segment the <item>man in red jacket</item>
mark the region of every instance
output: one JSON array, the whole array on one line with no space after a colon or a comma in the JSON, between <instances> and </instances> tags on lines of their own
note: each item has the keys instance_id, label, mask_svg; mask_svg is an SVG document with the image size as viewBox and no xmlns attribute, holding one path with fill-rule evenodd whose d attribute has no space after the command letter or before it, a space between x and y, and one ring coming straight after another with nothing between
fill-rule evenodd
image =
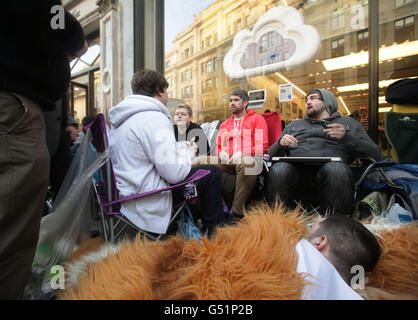
<instances>
[{"instance_id":1,"label":"man in red jacket","mask_svg":"<svg viewBox=\"0 0 418 320\"><path fill-rule=\"evenodd\" d=\"M230 107L232 116L223 122L220 127L217 138L217 157L210 157L209 164L216 164L223 171L236 174L235 190L232 205L233 214L239 218L242 217L244 206L254 187L257 177L261 173L263 154L267 152L268 148L268 128L265 119L253 110L247 110L249 99L247 92L243 90L237 90L230 93ZM198 157L194 160L194 164L200 164L207 163L207 158Z\"/></svg>"}]
</instances>

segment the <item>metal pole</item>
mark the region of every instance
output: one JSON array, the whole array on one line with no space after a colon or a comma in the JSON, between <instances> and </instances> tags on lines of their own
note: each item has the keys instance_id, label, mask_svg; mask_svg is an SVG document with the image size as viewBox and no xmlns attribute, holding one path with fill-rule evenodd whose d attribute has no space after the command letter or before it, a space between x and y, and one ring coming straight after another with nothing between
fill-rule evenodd
<instances>
[{"instance_id":1,"label":"metal pole","mask_svg":"<svg viewBox=\"0 0 418 320\"><path fill-rule=\"evenodd\" d=\"M368 42L369 48L369 102L368 100L369 108L369 115L368 119L369 135L377 144L378 140L378 107L379 85L379 0L369 0L368 4L369 38Z\"/></svg>"},{"instance_id":2,"label":"metal pole","mask_svg":"<svg viewBox=\"0 0 418 320\"><path fill-rule=\"evenodd\" d=\"M164 53L165 55L164 48L164 0L155 0L155 46L156 66L156 70L163 74L164 74Z\"/></svg>"},{"instance_id":3,"label":"metal pole","mask_svg":"<svg viewBox=\"0 0 418 320\"><path fill-rule=\"evenodd\" d=\"M133 8L134 7L133 13L134 17L134 72L144 68L144 27L144 0L134 0Z\"/></svg>"}]
</instances>

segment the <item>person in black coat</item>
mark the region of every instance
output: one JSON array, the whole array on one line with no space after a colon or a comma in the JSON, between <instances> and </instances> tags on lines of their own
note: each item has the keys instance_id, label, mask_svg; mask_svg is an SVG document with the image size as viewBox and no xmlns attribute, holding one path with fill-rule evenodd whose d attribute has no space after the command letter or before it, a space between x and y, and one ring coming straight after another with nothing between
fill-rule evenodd
<instances>
[{"instance_id":1,"label":"person in black coat","mask_svg":"<svg viewBox=\"0 0 418 320\"><path fill-rule=\"evenodd\" d=\"M39 235L40 220L45 202L48 185L50 166L50 156L46 142L44 112L55 110L56 102L63 97L68 88L70 79L70 68L69 63L74 57L82 55L86 50L86 44L82 27L72 15L66 12L58 0L7 0L2 2L0 13L0 152L0 299L18 299L22 298L27 279L30 272Z\"/></svg>"},{"instance_id":2,"label":"person in black coat","mask_svg":"<svg viewBox=\"0 0 418 320\"><path fill-rule=\"evenodd\" d=\"M176 141L190 141L194 138L194 142L198 144L198 155L207 155L210 150L208 140L206 135L201 127L197 124L191 121L193 116L191 107L185 104L181 104L176 106L174 118L174 130Z\"/></svg>"}]
</instances>

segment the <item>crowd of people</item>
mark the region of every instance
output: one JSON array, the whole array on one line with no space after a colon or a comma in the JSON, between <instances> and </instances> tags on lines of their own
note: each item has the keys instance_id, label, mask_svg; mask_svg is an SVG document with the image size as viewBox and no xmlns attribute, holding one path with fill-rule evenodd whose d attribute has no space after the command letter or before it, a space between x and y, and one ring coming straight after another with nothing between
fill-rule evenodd
<instances>
[{"instance_id":1,"label":"crowd of people","mask_svg":"<svg viewBox=\"0 0 418 320\"><path fill-rule=\"evenodd\" d=\"M274 206L279 199L290 209L302 193L302 187L307 187L307 193L317 190L322 212L330 211L331 215L345 219L327 217L322 220L320 228L315 227L309 240L312 248L316 248L333 263L344 281L348 283L349 267L352 263L365 264L367 270L371 272L378 259L380 251L376 238L364 226L352 219L354 182L349 164L356 156L372 157L379 161L381 156L378 146L370 139L360 123L349 117L342 117L337 110L337 101L330 91L317 89L308 92L306 99L307 117L290 122L277 141L269 147L267 124L263 117L252 110L247 109L249 98L245 90L237 90L230 93L230 109L232 115L220 125L216 141L216 155L208 153L209 147L208 141L201 127L192 122L192 109L187 105L181 104L176 107L173 126L167 107L167 82L162 74L151 70L140 70L133 75L132 84L133 95L129 95L120 103L109 111L109 119L112 124L109 147L119 191L126 196L158 189L181 182L200 168L209 170L210 174L196 183L201 207L200 217L203 223L203 229L210 238L216 228L226 224L233 224L243 216L258 175L263 173L263 156L268 153L270 157L287 155L292 156L303 156L340 157L342 161L311 164L281 162L275 163L266 175L267 202ZM154 233L166 233L173 205L182 199L181 191L171 194L156 194L145 199L137 199L122 203L121 212L140 229ZM232 206L226 213L222 206L222 172L236 175ZM344 264L340 258L342 253L354 248L358 254L350 255L350 262ZM343 234L351 235L349 247L338 245Z\"/></svg>"},{"instance_id":2,"label":"crowd of people","mask_svg":"<svg viewBox=\"0 0 418 320\"><path fill-rule=\"evenodd\" d=\"M277 141L269 145L267 124L262 115L248 108L249 96L245 90L236 90L229 94L231 116L220 124L213 155L209 151L209 142L202 128L192 121L192 109L186 104L177 105L173 120L167 108L167 93L168 83L162 74L151 70L139 70L132 77L132 94L110 109L108 116L111 127L109 134L110 154L120 195L125 196L162 188L183 181L200 169L209 170L209 174L196 183L196 194L200 204L194 211L196 218L202 220L202 232L209 237L221 226L234 223L242 218L259 175L265 174L266 201L273 206L279 200L291 209L304 194L316 193L322 210L327 210L336 215L350 216L353 210L353 177L349 164L357 156L371 157L380 161L381 155L379 148L368 136L361 124L349 117L343 117L337 112L338 102L330 91L319 89L311 90L306 97L306 117L289 123ZM4 44L0 57L1 72L0 79L0 225L0 300L21 298L31 266L37 242L41 216L49 183L57 190L75 149L84 136L68 115L68 99L66 95L70 79L69 62L86 51L86 43L80 23L67 11L65 18L66 28L54 30L50 26L50 8L61 3L57 0L49 0L41 2L25 1L23 6L12 0L4 2L0 22L0 36ZM166 234L173 206L185 199L181 189L128 201L122 204L121 213L140 229L157 234ZM313 164L275 162L268 173L263 173L263 161L266 154L270 156L338 156L342 161ZM232 205L226 210L222 199L223 173L235 175ZM317 249L327 248L323 235L328 233L325 227L310 240ZM372 269L378 251L375 240L370 240L366 252L374 251L373 261L369 263L368 269ZM58 122L49 125L45 114L52 111L60 115ZM94 116L83 118L83 127L93 120ZM48 137L54 137L53 147L47 145ZM346 267L341 274L345 280ZM51 127L57 127L57 132L53 133Z\"/></svg>"}]
</instances>

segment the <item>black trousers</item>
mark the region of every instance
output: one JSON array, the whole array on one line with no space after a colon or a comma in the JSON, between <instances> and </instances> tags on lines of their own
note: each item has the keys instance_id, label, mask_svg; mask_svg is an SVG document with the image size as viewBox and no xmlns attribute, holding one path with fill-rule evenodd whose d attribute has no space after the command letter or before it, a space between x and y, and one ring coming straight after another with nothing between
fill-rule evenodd
<instances>
[{"instance_id":1,"label":"black trousers","mask_svg":"<svg viewBox=\"0 0 418 320\"><path fill-rule=\"evenodd\" d=\"M224 216L222 203L221 186L221 170L215 166L209 165L201 165L192 168L187 178L193 175L199 169L209 170L211 173L196 182L196 188L198 193L199 207L191 205L191 208L194 215L198 215L202 220L204 232L207 230L209 235L212 234L216 226L223 223ZM181 188L173 191L173 203L177 204L184 200L183 189ZM195 214L198 210L199 214Z\"/></svg>"},{"instance_id":2,"label":"black trousers","mask_svg":"<svg viewBox=\"0 0 418 320\"><path fill-rule=\"evenodd\" d=\"M50 166L50 160L45 137L45 131L44 116L40 107L28 99L5 92L0 92L0 299L17 299L22 298L23 293L33 260L39 235L40 222L47 191Z\"/></svg>"},{"instance_id":3,"label":"black trousers","mask_svg":"<svg viewBox=\"0 0 418 320\"><path fill-rule=\"evenodd\" d=\"M285 162L277 162L272 166L266 179L266 194L268 203L273 203L278 199L282 201L287 206L291 208L295 207L294 200L319 204L323 214L326 210L331 210L339 214L351 215L353 211L354 201L354 188L353 175L349 166L342 162L330 162L320 165L292 164Z\"/></svg>"}]
</instances>

